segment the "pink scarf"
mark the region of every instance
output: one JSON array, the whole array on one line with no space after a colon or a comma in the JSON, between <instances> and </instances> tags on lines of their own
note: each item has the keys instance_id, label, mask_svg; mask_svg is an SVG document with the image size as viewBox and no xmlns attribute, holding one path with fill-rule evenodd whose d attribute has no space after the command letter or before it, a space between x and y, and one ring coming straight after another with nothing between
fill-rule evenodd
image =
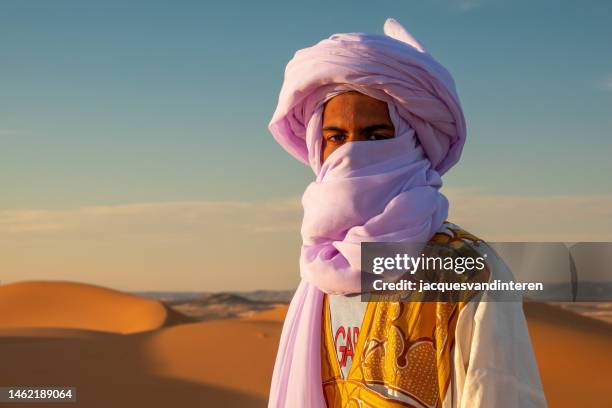
<instances>
[{"instance_id":1,"label":"pink scarf","mask_svg":"<svg viewBox=\"0 0 612 408\"><path fill-rule=\"evenodd\" d=\"M287 67L278 106L269 127L277 141L295 157L311 166L317 179L307 187L302 199L304 210L300 267L302 280L292 300L285 320L271 385L269 407L325 407L321 380L321 322L323 293L360 293L360 242L426 242L447 217L448 201L439 191L441 184L440 175L457 162L465 139L465 126L462 112L450 74L424 51L423 47L392 18L384 24L386 35L352 34L336 34L312 47L297 52ZM395 139L348 143L335 150L324 163L320 162L322 112L325 101L347 90L355 90L387 102L390 116L396 130Z\"/></svg>"}]
</instances>

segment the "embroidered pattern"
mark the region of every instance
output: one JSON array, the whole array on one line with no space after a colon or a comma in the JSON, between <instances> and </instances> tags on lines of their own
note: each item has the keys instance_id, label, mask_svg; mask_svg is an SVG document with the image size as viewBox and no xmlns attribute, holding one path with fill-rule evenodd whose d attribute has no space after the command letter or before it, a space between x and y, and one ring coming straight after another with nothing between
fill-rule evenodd
<instances>
[{"instance_id":1,"label":"embroidered pattern","mask_svg":"<svg viewBox=\"0 0 612 408\"><path fill-rule=\"evenodd\" d=\"M451 378L451 351L454 344L455 327L459 313L466 304L460 302L414 302L398 301L372 302L368 304L355 349L352 365L345 380L340 374L333 341L329 334L330 320L328 304L325 296L322 334L322 370L324 394L328 407L398 407L431 408L440 407L448 390ZM430 241L437 243L449 243L460 252L474 251L482 241L453 224L445 222L440 230Z\"/></svg>"}]
</instances>

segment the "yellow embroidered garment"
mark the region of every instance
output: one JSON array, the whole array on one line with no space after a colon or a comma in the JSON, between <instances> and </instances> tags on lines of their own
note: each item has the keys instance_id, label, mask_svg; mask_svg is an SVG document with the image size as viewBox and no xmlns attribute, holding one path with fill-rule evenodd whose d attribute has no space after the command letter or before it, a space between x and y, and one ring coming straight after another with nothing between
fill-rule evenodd
<instances>
[{"instance_id":1,"label":"yellow embroidered garment","mask_svg":"<svg viewBox=\"0 0 612 408\"><path fill-rule=\"evenodd\" d=\"M440 407L448 390L451 377L451 350L453 346L457 318L465 302L434 302L378 301L368 303L355 348L355 356L345 379L341 373L331 333L328 299L326 295L323 303L322 352L322 382L325 399L328 407L372 407L383 408L400 407L429 408ZM473 252L481 241L453 224L444 223L443 229L434 236L430 242L447 243L460 252Z\"/></svg>"}]
</instances>

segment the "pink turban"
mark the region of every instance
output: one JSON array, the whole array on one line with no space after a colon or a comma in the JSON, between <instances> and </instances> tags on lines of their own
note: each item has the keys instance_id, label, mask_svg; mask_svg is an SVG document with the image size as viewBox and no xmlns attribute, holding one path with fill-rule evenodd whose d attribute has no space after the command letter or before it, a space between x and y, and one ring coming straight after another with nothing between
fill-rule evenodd
<instances>
[{"instance_id":1,"label":"pink turban","mask_svg":"<svg viewBox=\"0 0 612 408\"><path fill-rule=\"evenodd\" d=\"M305 164L310 164L317 173L318 164L313 163L306 137L308 123L313 114L327 99L348 86L353 89L395 105L400 116L416 131L417 137L434 169L443 174L458 161L465 141L466 129L464 117L453 79L448 71L441 65L394 19L387 19L384 26L385 35L358 33L335 34L311 47L297 51L285 69L285 79L281 90L277 107L269 124L269 129L279 144L293 156Z\"/></svg>"}]
</instances>

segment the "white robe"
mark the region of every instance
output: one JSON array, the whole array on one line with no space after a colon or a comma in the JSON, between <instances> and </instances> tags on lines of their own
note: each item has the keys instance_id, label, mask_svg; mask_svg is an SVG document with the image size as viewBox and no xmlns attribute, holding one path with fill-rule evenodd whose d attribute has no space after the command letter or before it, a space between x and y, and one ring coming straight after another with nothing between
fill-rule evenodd
<instances>
[{"instance_id":1,"label":"white robe","mask_svg":"<svg viewBox=\"0 0 612 408\"><path fill-rule=\"evenodd\" d=\"M443 402L443 408L539 408L547 406L545 397L530 339L521 301L489 302L486 293L480 302L470 302L461 312L458 318L456 329L455 346L453 350L453 376L450 388ZM485 245L481 252L487 253L488 261L492 267L491 279L507 279L512 274L505 264L489 246Z\"/></svg>"}]
</instances>

